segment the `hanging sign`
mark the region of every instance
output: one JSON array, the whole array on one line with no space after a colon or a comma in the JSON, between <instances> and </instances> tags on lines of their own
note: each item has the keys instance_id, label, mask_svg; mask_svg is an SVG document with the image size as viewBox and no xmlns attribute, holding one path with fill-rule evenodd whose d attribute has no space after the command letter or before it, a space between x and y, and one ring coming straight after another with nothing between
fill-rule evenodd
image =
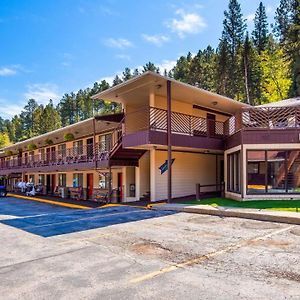
<instances>
[{"instance_id":1,"label":"hanging sign","mask_svg":"<svg viewBox=\"0 0 300 300\"><path fill-rule=\"evenodd\" d=\"M164 163L159 167L161 174L165 173L168 169L168 160L166 160L165 163ZM175 159L172 159L171 161L171 165L172 165Z\"/></svg>"}]
</instances>

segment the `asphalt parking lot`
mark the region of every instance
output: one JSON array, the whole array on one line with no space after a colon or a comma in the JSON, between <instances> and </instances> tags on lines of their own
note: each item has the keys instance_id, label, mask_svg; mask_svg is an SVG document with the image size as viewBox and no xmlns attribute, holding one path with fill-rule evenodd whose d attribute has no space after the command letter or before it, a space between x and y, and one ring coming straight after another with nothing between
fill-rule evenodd
<instances>
[{"instance_id":1,"label":"asphalt parking lot","mask_svg":"<svg viewBox=\"0 0 300 300\"><path fill-rule=\"evenodd\" d=\"M300 227L292 225L182 213L160 213L132 207L116 207L92 210L76 210L11 198L0 199L0 242L1 246L0 265L0 296L4 299L170 299L300 299Z\"/></svg>"}]
</instances>

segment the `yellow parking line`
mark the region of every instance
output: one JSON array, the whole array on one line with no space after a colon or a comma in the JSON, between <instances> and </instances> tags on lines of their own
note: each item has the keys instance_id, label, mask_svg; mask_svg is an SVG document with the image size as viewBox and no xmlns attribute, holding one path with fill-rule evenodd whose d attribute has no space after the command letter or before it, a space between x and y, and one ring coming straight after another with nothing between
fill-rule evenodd
<instances>
[{"instance_id":1,"label":"yellow parking line","mask_svg":"<svg viewBox=\"0 0 300 300\"><path fill-rule=\"evenodd\" d=\"M150 209L155 206L163 205L167 203L165 202L161 202L159 203L152 203L147 205L147 208Z\"/></svg>"},{"instance_id":2,"label":"yellow parking line","mask_svg":"<svg viewBox=\"0 0 300 300\"><path fill-rule=\"evenodd\" d=\"M96 207L98 208L102 209L100 208L115 207L120 207L124 206L143 209L148 209L148 206L144 206L130 205L125 204L121 203L123 204L109 203L111 204L106 204L102 206Z\"/></svg>"},{"instance_id":3,"label":"yellow parking line","mask_svg":"<svg viewBox=\"0 0 300 300\"><path fill-rule=\"evenodd\" d=\"M199 264L204 261L208 260L212 258L226 253L230 251L236 250L253 242L265 239L284 232L289 230L295 227L295 225L287 227L274 231L270 233L249 239L238 242L230 245L226 247L210 253L205 254L193 259L185 261L181 263L175 264L168 266L156 271L134 278L129 282L134 283L138 283L155 278L164 274L169 273L175 270L180 269L197 264Z\"/></svg>"},{"instance_id":4,"label":"yellow parking line","mask_svg":"<svg viewBox=\"0 0 300 300\"><path fill-rule=\"evenodd\" d=\"M8 193L8 196L10 196L23 199L40 202L60 206L71 208L82 209L90 209L90 207L88 207L80 205L68 203L55 201L52 200L42 199L43 198L25 196L11 193Z\"/></svg>"}]
</instances>

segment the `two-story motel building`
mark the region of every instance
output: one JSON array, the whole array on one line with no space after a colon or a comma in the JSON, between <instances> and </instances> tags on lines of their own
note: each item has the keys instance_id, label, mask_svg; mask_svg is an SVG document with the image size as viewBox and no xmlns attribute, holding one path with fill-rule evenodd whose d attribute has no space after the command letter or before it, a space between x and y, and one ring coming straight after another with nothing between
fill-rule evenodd
<instances>
[{"instance_id":1,"label":"two-story motel building","mask_svg":"<svg viewBox=\"0 0 300 300\"><path fill-rule=\"evenodd\" d=\"M31 181L42 186L44 194L57 194L64 197L70 195L78 198L95 200L101 194L106 193L113 200L122 202L137 201L144 198L154 201L191 196L196 194L196 184L204 191L213 187L218 190L225 181L225 197L241 200L254 199L300 199L300 107L296 99L259 107L253 107L217 94L188 85L152 72L148 72L98 94L93 98L122 103L123 113L99 116L6 147L1 154L0 175L7 176L11 190L18 180ZM66 135L73 138L66 141Z\"/></svg>"}]
</instances>

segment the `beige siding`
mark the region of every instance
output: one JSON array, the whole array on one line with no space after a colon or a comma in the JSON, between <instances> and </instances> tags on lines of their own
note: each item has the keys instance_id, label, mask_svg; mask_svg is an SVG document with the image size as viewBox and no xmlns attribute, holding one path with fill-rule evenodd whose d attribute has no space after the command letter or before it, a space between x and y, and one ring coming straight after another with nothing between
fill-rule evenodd
<instances>
[{"instance_id":1,"label":"beige siding","mask_svg":"<svg viewBox=\"0 0 300 300\"><path fill-rule=\"evenodd\" d=\"M186 103L183 101L172 100L172 111L176 112L183 113L195 116L206 118L207 114L207 112L203 110L193 108L193 105L190 103ZM155 107L166 109L167 107L167 102L166 98L159 96L155 96ZM228 117L216 113L216 120L219 121L225 121Z\"/></svg>"},{"instance_id":2,"label":"beige siding","mask_svg":"<svg viewBox=\"0 0 300 300\"><path fill-rule=\"evenodd\" d=\"M215 184L216 180L216 159L214 155L198 154L178 152L173 152L173 157L175 160L172 166L172 184L173 192L172 197L181 197L195 194L195 186L197 183L204 184ZM156 201L166 199L167 197L167 172L161 175L159 168L167 159L167 151L156 151L155 156L155 183Z\"/></svg>"}]
</instances>

